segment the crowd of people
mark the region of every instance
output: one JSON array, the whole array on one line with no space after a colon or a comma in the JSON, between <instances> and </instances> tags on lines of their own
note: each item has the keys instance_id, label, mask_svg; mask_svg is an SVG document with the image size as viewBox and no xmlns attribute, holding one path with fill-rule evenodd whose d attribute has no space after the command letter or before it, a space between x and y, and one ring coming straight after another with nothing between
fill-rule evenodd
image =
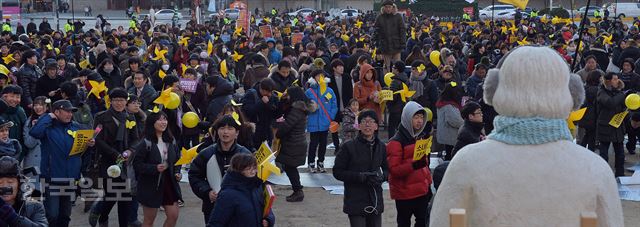
<instances>
[{"instance_id":1,"label":"crowd of people","mask_svg":"<svg viewBox=\"0 0 640 227\"><path fill-rule=\"evenodd\" d=\"M0 155L0 194L7 186L10 193L0 195L0 226L69 226L72 204L82 197L90 225L107 226L112 207L118 204L118 226L152 226L160 208L166 213L165 227L177 225L183 193L192 193L201 199L204 221L212 226L274 226L276 218L271 211L264 212L264 182L256 177L258 163L253 154L265 143L279 142L275 161L292 183L292 194L286 198L287 203L305 200L298 166L311 173L327 173L324 162L330 137L336 155L332 176L345 183L344 210L352 226L380 226L384 208L381 183L388 180L392 199L396 204L398 226L411 226L412 215L416 226L427 226L432 182L437 190L448 162L431 172L428 156L414 161L415 142L432 137L431 151L447 162L464 146L481 141L493 130L493 119L499 114L483 100L483 79L514 48L524 45L548 46L560 54L583 80L586 92L584 117L578 122L577 141L608 160L608 147L613 144L615 155L615 176L624 176L624 137L629 138L626 147L629 154L634 154L640 126L640 114L632 111L620 127L609 125L611 118L625 110L625 96L640 91L640 56L638 20L627 24L616 18L588 21L583 28L571 23L556 23L541 16L519 21L440 22L437 17L422 15L401 15L392 1L383 1L381 10L349 18L328 18L322 12L295 16L277 12L251 15L247 28L222 14L200 24L191 19L183 28L148 20L132 21L131 26L114 28L99 14L95 27L86 27L85 22L69 21L62 31L52 29L45 18L37 29L33 19L25 28L3 30L0 36ZM81 154L70 155L77 130L101 128ZM165 92L177 93L181 102L174 109L156 101ZM184 149L197 149L198 154L188 166L176 165ZM191 192L183 192L179 185L183 167L188 169ZM196 126L187 127L182 117L186 112L193 112L201 119ZM382 100L383 89L393 91L393 100ZM224 176L220 186L212 182L215 171ZM31 187L27 195L20 189L28 176ZM119 164L123 169L114 177L109 168ZM144 215L142 222L137 217L140 204ZM30 200L26 197L42 199L43 204ZM383 126L387 133L384 139L380 131Z\"/></svg>"}]
</instances>

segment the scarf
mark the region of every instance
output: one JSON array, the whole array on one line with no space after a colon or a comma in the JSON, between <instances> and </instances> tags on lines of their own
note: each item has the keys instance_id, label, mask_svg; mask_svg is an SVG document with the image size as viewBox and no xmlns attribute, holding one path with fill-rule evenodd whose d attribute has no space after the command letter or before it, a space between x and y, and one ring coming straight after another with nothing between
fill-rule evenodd
<instances>
[{"instance_id":1,"label":"scarf","mask_svg":"<svg viewBox=\"0 0 640 227\"><path fill-rule=\"evenodd\" d=\"M521 118L502 116L497 116L494 120L494 129L488 137L488 138L508 144L515 145L534 145L543 144L560 140L573 140L572 136L569 130L565 119L551 119L538 117L532 118Z\"/></svg>"},{"instance_id":2,"label":"scarf","mask_svg":"<svg viewBox=\"0 0 640 227\"><path fill-rule=\"evenodd\" d=\"M117 125L116 123L117 131L115 140L119 142L122 147L118 149L123 150L126 146L127 148L126 123L126 111L118 112L113 109L111 109L113 116L114 120L117 120Z\"/></svg>"},{"instance_id":3,"label":"scarf","mask_svg":"<svg viewBox=\"0 0 640 227\"><path fill-rule=\"evenodd\" d=\"M426 77L426 72L423 72L416 76L412 75L410 77L410 89L416 92L413 97L416 99L422 96L424 91L424 86L423 81Z\"/></svg>"}]
</instances>

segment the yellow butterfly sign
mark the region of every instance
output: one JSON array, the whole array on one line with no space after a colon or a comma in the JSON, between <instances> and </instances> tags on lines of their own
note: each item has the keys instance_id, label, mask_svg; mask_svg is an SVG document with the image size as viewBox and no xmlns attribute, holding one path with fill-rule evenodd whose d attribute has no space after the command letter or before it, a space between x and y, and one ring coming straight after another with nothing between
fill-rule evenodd
<instances>
[{"instance_id":1,"label":"yellow butterfly sign","mask_svg":"<svg viewBox=\"0 0 640 227\"><path fill-rule=\"evenodd\" d=\"M201 143L189 149L188 150L183 147L181 151L181 156L179 160L175 163L175 166L187 164L191 163L196 156L197 154L197 148L203 143Z\"/></svg>"},{"instance_id":2,"label":"yellow butterfly sign","mask_svg":"<svg viewBox=\"0 0 640 227\"><path fill-rule=\"evenodd\" d=\"M74 142L70 152L68 156L71 156L83 153L87 148L88 146L88 142L92 139L93 139L94 132L93 128L88 130L79 130L75 131L69 130L66 132L74 138Z\"/></svg>"},{"instance_id":3,"label":"yellow butterfly sign","mask_svg":"<svg viewBox=\"0 0 640 227\"><path fill-rule=\"evenodd\" d=\"M567 123L570 130L574 130L576 127L574 123L576 121L577 121L581 120L585 113L587 109L586 107L584 108L582 108L576 111L571 112L567 120Z\"/></svg>"},{"instance_id":4,"label":"yellow butterfly sign","mask_svg":"<svg viewBox=\"0 0 640 227\"><path fill-rule=\"evenodd\" d=\"M136 126L136 121L134 121L126 120L125 125L127 129L131 129Z\"/></svg>"},{"instance_id":5,"label":"yellow butterfly sign","mask_svg":"<svg viewBox=\"0 0 640 227\"><path fill-rule=\"evenodd\" d=\"M100 93L105 92L108 90L105 84L105 81L98 82L98 81L93 80L89 80L89 83L92 88L91 89L89 93L89 95L93 94L96 98L101 99Z\"/></svg>"},{"instance_id":6,"label":"yellow butterfly sign","mask_svg":"<svg viewBox=\"0 0 640 227\"><path fill-rule=\"evenodd\" d=\"M234 55L233 53L232 57L235 62L237 62L243 58L245 56L238 53L239 52L234 51Z\"/></svg>"},{"instance_id":7,"label":"yellow butterfly sign","mask_svg":"<svg viewBox=\"0 0 640 227\"><path fill-rule=\"evenodd\" d=\"M166 57L165 56L168 51L169 50L160 50L160 49L156 47L154 51L154 52L156 56L152 59L155 60L161 60L166 61Z\"/></svg>"},{"instance_id":8,"label":"yellow butterfly sign","mask_svg":"<svg viewBox=\"0 0 640 227\"><path fill-rule=\"evenodd\" d=\"M429 137L429 138L416 141L414 149L413 160L419 160L423 158L421 157L427 156L428 158L431 151L432 139L432 137Z\"/></svg>"},{"instance_id":9,"label":"yellow butterfly sign","mask_svg":"<svg viewBox=\"0 0 640 227\"><path fill-rule=\"evenodd\" d=\"M5 64L8 64L13 61L17 61L13 58L13 54L10 54L5 57L2 57L3 60Z\"/></svg>"},{"instance_id":10,"label":"yellow butterfly sign","mask_svg":"<svg viewBox=\"0 0 640 227\"><path fill-rule=\"evenodd\" d=\"M608 124L618 129L623 122L626 116L629 112L626 110L624 111L614 115Z\"/></svg>"},{"instance_id":11,"label":"yellow butterfly sign","mask_svg":"<svg viewBox=\"0 0 640 227\"><path fill-rule=\"evenodd\" d=\"M268 146L264 141L256 153L255 153L258 165L258 177L263 180L263 182L267 180L269 176L273 173L279 175L281 174L280 169L275 166L271 161L271 160L275 154L271 150Z\"/></svg>"},{"instance_id":12,"label":"yellow butterfly sign","mask_svg":"<svg viewBox=\"0 0 640 227\"><path fill-rule=\"evenodd\" d=\"M408 86L404 83L402 84L404 89L394 92L394 94L400 94L400 96L403 102L407 102L407 98L411 98L415 93L417 91L413 91L409 90Z\"/></svg>"}]
</instances>

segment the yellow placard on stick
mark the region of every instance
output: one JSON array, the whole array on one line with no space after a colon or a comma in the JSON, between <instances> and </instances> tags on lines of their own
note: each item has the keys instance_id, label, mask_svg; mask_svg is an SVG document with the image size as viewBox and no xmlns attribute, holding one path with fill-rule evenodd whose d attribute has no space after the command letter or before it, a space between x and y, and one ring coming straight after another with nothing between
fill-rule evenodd
<instances>
[{"instance_id":1,"label":"yellow placard on stick","mask_svg":"<svg viewBox=\"0 0 640 227\"><path fill-rule=\"evenodd\" d=\"M432 137L429 137L429 138L416 141L415 145L414 150L413 160L418 160L422 159L422 157L426 156L428 157L432 143Z\"/></svg>"},{"instance_id":2,"label":"yellow placard on stick","mask_svg":"<svg viewBox=\"0 0 640 227\"><path fill-rule=\"evenodd\" d=\"M275 173L279 175L281 174L280 169L276 167L272 162L271 164L271 158L272 158L274 154L268 146L266 142L263 142L262 144L256 153L255 153L258 165L258 177L263 180L264 183L272 173Z\"/></svg>"},{"instance_id":3,"label":"yellow placard on stick","mask_svg":"<svg viewBox=\"0 0 640 227\"><path fill-rule=\"evenodd\" d=\"M94 134L94 130L90 129L91 130L77 130L74 134L74 142L71 150L69 154L69 156L73 156L74 155L83 153L87 148L88 146L87 142L92 139Z\"/></svg>"},{"instance_id":4,"label":"yellow placard on stick","mask_svg":"<svg viewBox=\"0 0 640 227\"><path fill-rule=\"evenodd\" d=\"M379 93L379 97L380 101L392 101L393 99L393 91L389 90L381 90Z\"/></svg>"},{"instance_id":5,"label":"yellow placard on stick","mask_svg":"<svg viewBox=\"0 0 640 227\"><path fill-rule=\"evenodd\" d=\"M625 111L619 113L614 115L609 124L610 125L618 129L623 122L626 116L629 112L625 110Z\"/></svg>"}]
</instances>

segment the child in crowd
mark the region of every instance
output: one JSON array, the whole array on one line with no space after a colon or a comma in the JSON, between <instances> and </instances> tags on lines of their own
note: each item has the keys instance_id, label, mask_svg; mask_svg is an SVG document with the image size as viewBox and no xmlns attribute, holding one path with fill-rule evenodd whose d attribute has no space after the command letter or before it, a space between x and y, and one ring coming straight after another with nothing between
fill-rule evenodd
<instances>
[{"instance_id":1,"label":"child in crowd","mask_svg":"<svg viewBox=\"0 0 640 227\"><path fill-rule=\"evenodd\" d=\"M358 100L354 98L349 101L349 108L343 110L342 115L342 123L341 127L343 140L346 141L354 139L358 130L357 116L359 112L359 105Z\"/></svg>"}]
</instances>

